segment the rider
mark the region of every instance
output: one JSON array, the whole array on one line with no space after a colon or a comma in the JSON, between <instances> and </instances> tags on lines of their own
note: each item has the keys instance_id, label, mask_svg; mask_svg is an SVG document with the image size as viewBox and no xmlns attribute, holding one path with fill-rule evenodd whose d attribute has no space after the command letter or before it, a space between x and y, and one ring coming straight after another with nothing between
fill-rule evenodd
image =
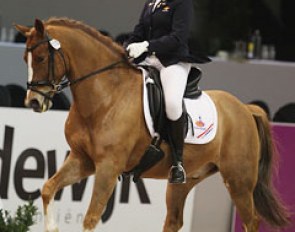
<instances>
[{"instance_id":1,"label":"rider","mask_svg":"<svg viewBox=\"0 0 295 232\"><path fill-rule=\"evenodd\" d=\"M165 98L166 114L169 121L169 141L172 152L172 156L173 164L170 171L169 178L169 183L186 183L186 174L183 165L183 160L182 156L184 141L184 131L185 115L183 114L182 101L188 77L191 67L191 63L204 63L210 61L207 57L192 55L188 47L189 32L193 16L193 7L192 0L148 0L145 4L138 23L135 27L133 32L124 45L130 57L134 58L134 62L155 67L160 71L160 76Z\"/></svg>"}]
</instances>

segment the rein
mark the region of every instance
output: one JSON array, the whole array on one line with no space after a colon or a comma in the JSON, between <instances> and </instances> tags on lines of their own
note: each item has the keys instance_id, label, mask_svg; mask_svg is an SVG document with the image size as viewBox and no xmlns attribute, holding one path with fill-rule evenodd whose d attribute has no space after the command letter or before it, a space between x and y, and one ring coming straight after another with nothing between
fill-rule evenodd
<instances>
[{"instance_id":1,"label":"rein","mask_svg":"<svg viewBox=\"0 0 295 232\"><path fill-rule=\"evenodd\" d=\"M52 39L47 35L45 39L30 47L26 49L27 52L31 52L44 43L48 43L49 55L49 59L48 64L49 72L47 80L39 81L35 81L27 82L27 89L37 93L48 99L52 101L54 99L49 95L52 93L59 93L69 86L76 84L82 81L94 76L102 73L106 71L114 68L121 63L125 62L127 59L123 57L121 60L111 63L111 64L82 76L71 81L67 77L68 69L66 63L64 54L62 51L59 41ZM55 83L54 64L55 52L56 50L63 60L65 73L64 76L59 83ZM48 86L52 88L49 92L45 93L35 88L41 86Z\"/></svg>"},{"instance_id":2,"label":"rein","mask_svg":"<svg viewBox=\"0 0 295 232\"><path fill-rule=\"evenodd\" d=\"M62 88L64 88L68 86L72 85L89 78L90 77L94 75L96 75L111 69L115 68L115 66L119 65L121 63L125 62L126 60L127 59L123 58L122 59L113 63L102 68L92 72L88 74L78 78L72 81L68 80L67 79L67 83L65 87Z\"/></svg>"}]
</instances>

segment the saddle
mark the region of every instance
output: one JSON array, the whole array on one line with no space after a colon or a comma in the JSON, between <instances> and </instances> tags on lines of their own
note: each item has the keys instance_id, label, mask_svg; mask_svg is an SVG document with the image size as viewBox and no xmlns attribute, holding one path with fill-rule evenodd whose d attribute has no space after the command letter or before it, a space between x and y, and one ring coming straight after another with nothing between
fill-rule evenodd
<instances>
[{"instance_id":1,"label":"saddle","mask_svg":"<svg viewBox=\"0 0 295 232\"><path fill-rule=\"evenodd\" d=\"M140 66L146 70L147 70L146 83L149 106L152 119L154 123L155 135L145 153L137 166L131 170L122 175L126 175L133 174L133 181L137 182L143 172L149 169L153 166L164 157L164 154L160 147L162 140L168 140L167 123L167 118L165 110L164 96L160 78L160 73L156 68L149 66ZM198 85L202 75L201 70L197 68L192 67L188 76L188 79L184 95L184 98L195 99L199 97L202 93ZM186 133L188 130L189 115L187 113L184 102L183 103L183 111L185 115L187 115L185 124L184 129Z\"/></svg>"},{"instance_id":2,"label":"saddle","mask_svg":"<svg viewBox=\"0 0 295 232\"><path fill-rule=\"evenodd\" d=\"M146 86L147 86L148 99L151 116L153 120L154 124L154 128L157 133L159 133L162 138L166 138L165 124L167 119L165 111L165 106L162 86L161 83L159 71L155 67L145 66L143 67L148 71L147 82ZM201 70L194 67L190 71L188 77L187 83L184 95L184 98L195 99L199 97L202 93L198 85L202 75ZM185 105L183 102L183 112L187 115ZM186 122L186 129L188 124Z\"/></svg>"}]
</instances>

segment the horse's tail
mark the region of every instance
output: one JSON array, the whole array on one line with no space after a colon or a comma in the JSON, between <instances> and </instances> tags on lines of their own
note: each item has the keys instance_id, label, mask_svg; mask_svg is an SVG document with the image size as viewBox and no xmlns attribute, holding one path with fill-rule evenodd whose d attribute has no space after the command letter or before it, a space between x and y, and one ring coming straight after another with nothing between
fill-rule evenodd
<instances>
[{"instance_id":1,"label":"horse's tail","mask_svg":"<svg viewBox=\"0 0 295 232\"><path fill-rule=\"evenodd\" d=\"M273 227L277 227L279 228L288 226L290 222L290 216L286 206L285 207L283 203L277 193L272 184L272 173L274 170L277 152L272 136L270 124L266 114L262 112L260 108L253 106L248 105L251 110L257 125L258 132L260 139L261 148L260 155L259 168L258 179L257 184L254 190L254 203L257 211L262 218Z\"/></svg>"}]
</instances>

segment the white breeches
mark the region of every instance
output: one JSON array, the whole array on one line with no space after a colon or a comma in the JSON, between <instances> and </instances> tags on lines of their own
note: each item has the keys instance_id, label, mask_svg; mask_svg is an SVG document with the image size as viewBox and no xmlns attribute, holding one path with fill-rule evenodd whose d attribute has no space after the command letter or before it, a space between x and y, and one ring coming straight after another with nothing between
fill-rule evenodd
<instances>
[{"instance_id":1,"label":"white breeches","mask_svg":"<svg viewBox=\"0 0 295 232\"><path fill-rule=\"evenodd\" d=\"M191 63L186 63L180 62L176 64L165 67L161 64L159 60L154 56L150 56L145 59L141 64L148 65L152 66L158 69L160 72L161 81L164 93L166 112L168 119L175 121L181 117L183 111L182 104L183 97L187 82L188 75L191 68Z\"/></svg>"}]
</instances>

